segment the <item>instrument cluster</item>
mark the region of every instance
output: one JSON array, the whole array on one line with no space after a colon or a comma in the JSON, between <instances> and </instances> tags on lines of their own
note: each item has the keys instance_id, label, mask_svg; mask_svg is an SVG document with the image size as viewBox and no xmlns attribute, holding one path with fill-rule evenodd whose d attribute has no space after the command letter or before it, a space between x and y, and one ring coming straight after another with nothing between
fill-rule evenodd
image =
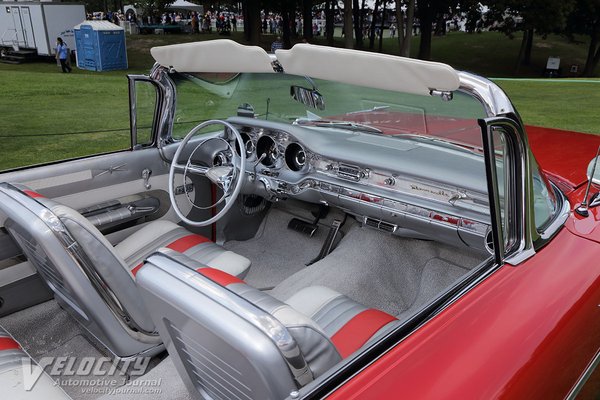
<instances>
[{"instance_id":1,"label":"instrument cluster","mask_svg":"<svg viewBox=\"0 0 600 400\"><path fill-rule=\"evenodd\" d=\"M269 169L278 170L286 168L294 172L308 172L308 164L309 152L288 133L249 127L243 127L239 130L243 141L246 153L247 160ZM238 147L237 152L241 151Z\"/></svg>"}]
</instances>

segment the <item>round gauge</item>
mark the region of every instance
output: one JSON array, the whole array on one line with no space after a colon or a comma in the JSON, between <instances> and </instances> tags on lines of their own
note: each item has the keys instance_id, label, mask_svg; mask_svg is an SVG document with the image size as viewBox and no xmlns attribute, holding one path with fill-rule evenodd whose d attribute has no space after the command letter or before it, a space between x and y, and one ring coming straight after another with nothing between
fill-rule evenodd
<instances>
[{"instance_id":1,"label":"round gauge","mask_svg":"<svg viewBox=\"0 0 600 400\"><path fill-rule=\"evenodd\" d=\"M251 156L254 150L254 145L248 134L244 132L240 132L240 135L242 139L243 140L247 158ZM241 156L240 150L240 146L237 140L235 144L236 153Z\"/></svg>"},{"instance_id":2,"label":"round gauge","mask_svg":"<svg viewBox=\"0 0 600 400\"><path fill-rule=\"evenodd\" d=\"M292 143L287 146L285 153L285 158L286 164L290 170L295 171L299 171L303 169L306 164L306 153L304 149L300 144L296 143Z\"/></svg>"},{"instance_id":3,"label":"round gauge","mask_svg":"<svg viewBox=\"0 0 600 400\"><path fill-rule=\"evenodd\" d=\"M279 151L277 145L273 139L269 136L263 136L258 139L256 146L257 157L262 158L261 163L268 167L276 166L275 165L279 156Z\"/></svg>"},{"instance_id":4,"label":"round gauge","mask_svg":"<svg viewBox=\"0 0 600 400\"><path fill-rule=\"evenodd\" d=\"M227 155L222 152L218 152L213 159L213 165L214 167L221 166L228 164L228 160Z\"/></svg>"}]
</instances>

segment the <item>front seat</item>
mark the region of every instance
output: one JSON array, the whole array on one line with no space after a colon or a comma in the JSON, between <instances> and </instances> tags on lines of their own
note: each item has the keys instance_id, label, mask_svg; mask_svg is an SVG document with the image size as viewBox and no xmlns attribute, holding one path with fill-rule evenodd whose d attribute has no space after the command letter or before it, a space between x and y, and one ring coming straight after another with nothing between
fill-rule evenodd
<instances>
[{"instance_id":1,"label":"front seat","mask_svg":"<svg viewBox=\"0 0 600 400\"><path fill-rule=\"evenodd\" d=\"M115 356L121 358L155 354L162 350L162 341L156 332L154 324L138 292L135 282L135 276L144 258L160 247L166 247L218 269L243 278L250 265L250 260L226 250L200 235L196 235L173 223L165 221L151 222L113 248L108 241L86 218L76 211L28 189L5 183L0 183L0 210L6 217L4 226L53 292L57 301L79 321L91 334L93 339Z\"/></svg>"},{"instance_id":2,"label":"front seat","mask_svg":"<svg viewBox=\"0 0 600 400\"><path fill-rule=\"evenodd\" d=\"M313 286L302 289L282 302L264 292L251 287L238 278L189 259L184 255L165 249L149 257L138 273L136 282L177 369L190 392L208 399L282 399L323 374L334 365L381 337L399 324L396 318L382 311L366 307L341 294L323 286Z\"/></svg>"}]
</instances>

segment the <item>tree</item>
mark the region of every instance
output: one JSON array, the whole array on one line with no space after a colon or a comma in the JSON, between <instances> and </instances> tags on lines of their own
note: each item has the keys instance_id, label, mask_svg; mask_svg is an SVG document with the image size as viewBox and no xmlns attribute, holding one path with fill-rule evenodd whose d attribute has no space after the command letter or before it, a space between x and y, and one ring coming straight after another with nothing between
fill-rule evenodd
<instances>
[{"instance_id":1,"label":"tree","mask_svg":"<svg viewBox=\"0 0 600 400\"><path fill-rule=\"evenodd\" d=\"M259 45L261 34L261 21L260 17L261 3L259 0L249 0L244 3L243 11L244 25L244 39L253 45Z\"/></svg>"},{"instance_id":2,"label":"tree","mask_svg":"<svg viewBox=\"0 0 600 400\"><path fill-rule=\"evenodd\" d=\"M410 57L410 53L414 20L415 4L415 0L408 0L406 8L406 23L404 20L404 15L402 11L403 0L396 0L396 16L398 36L398 40L400 48L400 55L406 57Z\"/></svg>"},{"instance_id":3,"label":"tree","mask_svg":"<svg viewBox=\"0 0 600 400\"><path fill-rule=\"evenodd\" d=\"M437 20L439 24L439 17L453 9L458 5L458 0L417 0L417 13L420 23L421 36L419 46L418 58L428 60L431 58L431 46L433 22Z\"/></svg>"},{"instance_id":4,"label":"tree","mask_svg":"<svg viewBox=\"0 0 600 400\"><path fill-rule=\"evenodd\" d=\"M353 25L352 16L353 18L352 9L352 0L344 0L344 26L345 48L353 48L353 32L352 34Z\"/></svg>"},{"instance_id":5,"label":"tree","mask_svg":"<svg viewBox=\"0 0 600 400\"><path fill-rule=\"evenodd\" d=\"M523 35L516 66L517 71L521 65L528 65L530 64L534 33L542 35L561 31L565 27L567 18L572 8L574 0L501 0L495 2L488 13L487 18L488 23L498 22L497 29L503 32L508 36L512 38L517 31L522 31Z\"/></svg>"},{"instance_id":6,"label":"tree","mask_svg":"<svg viewBox=\"0 0 600 400\"><path fill-rule=\"evenodd\" d=\"M302 0L302 5L303 27L303 34L304 38L308 40L313 38L312 15L312 7L313 3L312 0Z\"/></svg>"},{"instance_id":7,"label":"tree","mask_svg":"<svg viewBox=\"0 0 600 400\"><path fill-rule=\"evenodd\" d=\"M168 6L174 2L174 0L136 0L137 7L142 8L144 16L152 16L157 17L163 14Z\"/></svg>"},{"instance_id":8,"label":"tree","mask_svg":"<svg viewBox=\"0 0 600 400\"><path fill-rule=\"evenodd\" d=\"M380 0L375 0L374 10L373 11L371 24L369 30L369 49L373 49L374 47L375 34L377 19L378 14L379 10Z\"/></svg>"},{"instance_id":9,"label":"tree","mask_svg":"<svg viewBox=\"0 0 600 400\"><path fill-rule=\"evenodd\" d=\"M582 75L587 77L592 76L600 61L600 0L577 0L574 6L573 12L569 15L566 32L571 38L575 34L581 34L589 36L590 40L586 62Z\"/></svg>"},{"instance_id":10,"label":"tree","mask_svg":"<svg viewBox=\"0 0 600 400\"><path fill-rule=\"evenodd\" d=\"M353 12L354 26L354 30L356 45L356 49L363 49L363 28L364 16L365 0L362 1L362 7L359 7L359 0L353 0Z\"/></svg>"},{"instance_id":11,"label":"tree","mask_svg":"<svg viewBox=\"0 0 600 400\"><path fill-rule=\"evenodd\" d=\"M334 28L335 30L334 23L334 5L338 1L329 0L325 2L325 9L326 21L325 25L326 37L326 42L328 46L333 46L334 42Z\"/></svg>"}]
</instances>

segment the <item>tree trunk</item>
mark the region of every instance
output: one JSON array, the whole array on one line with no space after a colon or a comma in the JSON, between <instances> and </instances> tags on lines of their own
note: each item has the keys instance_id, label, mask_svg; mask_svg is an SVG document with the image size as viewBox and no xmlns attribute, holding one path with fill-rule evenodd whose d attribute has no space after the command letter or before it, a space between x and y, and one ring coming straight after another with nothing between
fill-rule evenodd
<instances>
[{"instance_id":1,"label":"tree trunk","mask_svg":"<svg viewBox=\"0 0 600 400\"><path fill-rule=\"evenodd\" d=\"M529 32L529 30L525 30L524 32L523 30L523 35L521 44L517 60L515 67L515 73L518 73L523 62L526 50Z\"/></svg>"},{"instance_id":2,"label":"tree trunk","mask_svg":"<svg viewBox=\"0 0 600 400\"><path fill-rule=\"evenodd\" d=\"M290 22L290 18L294 18L294 12L290 10L289 6L285 6L282 12L282 39L284 48L288 49L291 48L291 37Z\"/></svg>"},{"instance_id":3,"label":"tree trunk","mask_svg":"<svg viewBox=\"0 0 600 400\"><path fill-rule=\"evenodd\" d=\"M588 53L585 66L583 71L582 76L587 77L592 77L594 72L600 60L600 48L598 48L599 37L599 33L598 29L595 29L590 36L590 44L588 48Z\"/></svg>"},{"instance_id":4,"label":"tree trunk","mask_svg":"<svg viewBox=\"0 0 600 400\"><path fill-rule=\"evenodd\" d=\"M529 29L527 35L527 40L525 49L525 53L522 61L522 65L529 66L531 63L532 46L534 34L534 29Z\"/></svg>"},{"instance_id":5,"label":"tree trunk","mask_svg":"<svg viewBox=\"0 0 600 400\"><path fill-rule=\"evenodd\" d=\"M424 60L430 60L431 56L432 28L433 14L430 4L420 4L424 1L419 1L419 10L420 29L421 31L419 49L418 58Z\"/></svg>"},{"instance_id":6,"label":"tree trunk","mask_svg":"<svg viewBox=\"0 0 600 400\"><path fill-rule=\"evenodd\" d=\"M333 46L334 42L334 8L331 0L327 0L325 4L325 12L326 20L325 24L326 38L326 42L328 46Z\"/></svg>"},{"instance_id":7,"label":"tree trunk","mask_svg":"<svg viewBox=\"0 0 600 400\"><path fill-rule=\"evenodd\" d=\"M380 28L380 32L378 48L378 52L382 53L382 45L384 29L386 17L386 0L383 0L383 5L382 18Z\"/></svg>"},{"instance_id":8,"label":"tree trunk","mask_svg":"<svg viewBox=\"0 0 600 400\"><path fill-rule=\"evenodd\" d=\"M261 25L259 1L249 1L245 3L244 11L244 35L245 39L253 45L259 45L261 34Z\"/></svg>"},{"instance_id":9,"label":"tree trunk","mask_svg":"<svg viewBox=\"0 0 600 400\"><path fill-rule=\"evenodd\" d=\"M376 0L375 2L373 14L371 23L369 31L369 49L374 49L375 33L377 18L378 11L380 2L380 0Z\"/></svg>"},{"instance_id":10,"label":"tree trunk","mask_svg":"<svg viewBox=\"0 0 600 400\"><path fill-rule=\"evenodd\" d=\"M411 44L413 35L414 16L415 10L415 0L409 0L407 7L406 16L405 35L404 35L400 50L400 55L406 57L410 57Z\"/></svg>"},{"instance_id":11,"label":"tree trunk","mask_svg":"<svg viewBox=\"0 0 600 400\"><path fill-rule=\"evenodd\" d=\"M362 49L363 47L362 20L361 22L362 16L362 11L359 7L359 0L353 0L353 8L354 28L354 32L356 40L356 49Z\"/></svg>"},{"instance_id":12,"label":"tree trunk","mask_svg":"<svg viewBox=\"0 0 600 400\"><path fill-rule=\"evenodd\" d=\"M303 35L306 40L313 39L312 14L312 0L303 0L302 3L303 28Z\"/></svg>"},{"instance_id":13,"label":"tree trunk","mask_svg":"<svg viewBox=\"0 0 600 400\"><path fill-rule=\"evenodd\" d=\"M352 0L344 0L344 28L345 48L353 48L354 43L353 42L353 35L352 31L353 27L352 20Z\"/></svg>"}]
</instances>

